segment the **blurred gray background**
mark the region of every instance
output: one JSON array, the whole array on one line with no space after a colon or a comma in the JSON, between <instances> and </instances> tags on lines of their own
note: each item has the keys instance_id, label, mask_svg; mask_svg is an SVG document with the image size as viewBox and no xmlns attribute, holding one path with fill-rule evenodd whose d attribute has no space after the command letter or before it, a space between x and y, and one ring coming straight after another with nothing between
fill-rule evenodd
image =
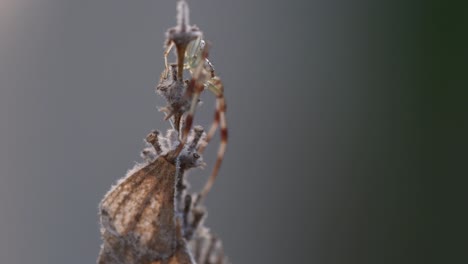
<instances>
[{"instance_id":1,"label":"blurred gray background","mask_svg":"<svg viewBox=\"0 0 468 264\"><path fill-rule=\"evenodd\" d=\"M197 24L213 44L211 59L224 82L227 100L230 143L220 175L207 201L209 212L208 224L223 240L226 252L233 263L455 263L464 247L454 242L445 255L439 248L449 241L450 223L441 230L435 207L443 208L446 204L433 196L444 192L438 183L427 185L431 164L422 160L443 145L426 144L432 136L431 99L439 97L440 91L429 87L440 68L431 68L431 54L439 65L448 53L466 59L466 49L443 32L463 32L459 22L450 24L430 2L317 0L309 1L189 0L192 23ZM162 48L165 30L175 24L175 1L80 0L0 0L0 264L32 263L75 264L95 263L100 245L97 205L110 186L138 161L144 137L153 128L164 130L169 127L156 108L165 104L153 91L163 67ZM214 102L212 94L205 94L195 122L208 127L213 116ZM210 170L194 170L189 177L194 191L200 187ZM437 78L440 83L463 87L456 77L465 71L452 71L449 79ZM216 149L213 143L205 157L209 165L213 165ZM445 107L459 105L447 99ZM444 121L449 132L452 122ZM429 88L421 94L419 87ZM441 47L444 52L433 53Z\"/></svg>"}]
</instances>

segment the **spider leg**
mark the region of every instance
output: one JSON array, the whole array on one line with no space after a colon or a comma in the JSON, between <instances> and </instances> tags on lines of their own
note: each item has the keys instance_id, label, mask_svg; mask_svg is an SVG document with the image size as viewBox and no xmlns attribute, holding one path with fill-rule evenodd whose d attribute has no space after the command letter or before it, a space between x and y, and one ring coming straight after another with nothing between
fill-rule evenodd
<instances>
[{"instance_id":1,"label":"spider leg","mask_svg":"<svg viewBox=\"0 0 468 264\"><path fill-rule=\"evenodd\" d=\"M218 128L220 119L218 110L215 113L214 119L210 128L206 136L205 140L206 144L200 146L198 150L198 151L201 155L204 151L208 143L210 142Z\"/></svg>"},{"instance_id":2,"label":"spider leg","mask_svg":"<svg viewBox=\"0 0 468 264\"><path fill-rule=\"evenodd\" d=\"M205 141L208 144L201 145L198 150L200 154L203 153L204 150L213 137L219 126L220 120L220 111L215 111L215 114L214 119L210 128L207 134ZM217 98L220 97L224 97L223 92L223 87L218 77L215 77L208 81L206 86L208 90L212 92ZM214 74L214 72L212 72L212 77ZM219 84L215 83L219 82Z\"/></svg>"},{"instance_id":3,"label":"spider leg","mask_svg":"<svg viewBox=\"0 0 468 264\"><path fill-rule=\"evenodd\" d=\"M210 72L211 76L211 78L206 84L206 88L210 91L217 97L224 94L222 83L221 85L215 85L220 81L218 77L216 77L214 67L212 63L206 57L205 62L205 69ZM219 111L215 111L214 121L212 123L205 140L206 144L202 146L200 146L198 150L202 154L207 145L211 140L216 132L220 122L220 116Z\"/></svg>"},{"instance_id":4,"label":"spider leg","mask_svg":"<svg viewBox=\"0 0 468 264\"><path fill-rule=\"evenodd\" d=\"M188 112L185 121L185 125L182 131L180 143L174 154L178 155L182 150L187 140L188 135L193 125L193 119L199 98L205 87L216 95L216 109L215 118L209 132L207 140L211 140L218 126L220 127L220 133L221 139L218 150L216 163L208 180L197 199L196 204L204 198L210 190L215 181L223 160L228 140L228 133L225 113L226 107L223 89L223 85L221 81L218 77L209 78L214 75L212 66L208 67L205 63L200 63L194 71L191 79L186 91L187 98L191 98L190 110ZM202 54L202 61L206 61L208 54L208 45L204 47Z\"/></svg>"},{"instance_id":5,"label":"spider leg","mask_svg":"<svg viewBox=\"0 0 468 264\"><path fill-rule=\"evenodd\" d=\"M221 80L216 77L212 79L211 78L210 83L214 86L213 91L216 95L216 109L215 120L214 120L208 136L213 135L216 130L217 125L216 124L217 120L217 116L220 128L220 137L221 137L217 155L217 159L210 176L203 189L198 197L197 202L198 202L204 198L210 190L215 181L222 163L227 145L228 139L228 134L226 118L225 114L226 110L226 106L223 91L223 86Z\"/></svg>"},{"instance_id":6,"label":"spider leg","mask_svg":"<svg viewBox=\"0 0 468 264\"><path fill-rule=\"evenodd\" d=\"M205 61L205 65L206 67L209 71L211 75L211 78L214 78L215 76L215 72L213 64L206 58Z\"/></svg>"},{"instance_id":7,"label":"spider leg","mask_svg":"<svg viewBox=\"0 0 468 264\"><path fill-rule=\"evenodd\" d=\"M164 56L165 66L164 76L167 77L169 69L168 62L168 56L174 44L171 40L170 42L167 46L164 52Z\"/></svg>"},{"instance_id":8,"label":"spider leg","mask_svg":"<svg viewBox=\"0 0 468 264\"><path fill-rule=\"evenodd\" d=\"M181 140L179 145L175 152L175 155L178 155L183 148L187 140L188 135L192 127L193 122L193 118L195 113L199 98L204 89L204 84L206 77L206 73L204 69L204 65L200 63L194 72L192 77L187 87L185 95L187 98L191 98L190 108L185 119L185 124L182 131L181 136ZM206 46L203 53L204 59L208 54L208 49Z\"/></svg>"}]
</instances>

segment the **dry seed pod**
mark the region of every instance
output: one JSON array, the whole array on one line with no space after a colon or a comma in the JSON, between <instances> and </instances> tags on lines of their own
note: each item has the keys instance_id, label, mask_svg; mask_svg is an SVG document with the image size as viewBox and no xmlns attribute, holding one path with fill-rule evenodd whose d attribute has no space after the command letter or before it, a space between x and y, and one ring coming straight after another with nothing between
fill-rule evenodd
<instances>
[{"instance_id":1,"label":"dry seed pod","mask_svg":"<svg viewBox=\"0 0 468 264\"><path fill-rule=\"evenodd\" d=\"M104 241L99 262L103 264L108 263L151 263L155 261L167 259L173 255L177 248L176 224L174 214L174 191L176 168L174 164L168 161L161 155L153 162L130 175L108 193L104 198L100 206L101 220L101 231Z\"/></svg>"}]
</instances>

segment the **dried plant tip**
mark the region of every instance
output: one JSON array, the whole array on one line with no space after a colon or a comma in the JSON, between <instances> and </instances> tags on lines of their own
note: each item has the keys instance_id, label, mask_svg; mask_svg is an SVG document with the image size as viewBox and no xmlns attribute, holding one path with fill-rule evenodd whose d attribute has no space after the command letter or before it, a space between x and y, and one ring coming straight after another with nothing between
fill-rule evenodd
<instances>
[{"instance_id":1,"label":"dried plant tip","mask_svg":"<svg viewBox=\"0 0 468 264\"><path fill-rule=\"evenodd\" d=\"M179 2L178 0L177 11L177 24L181 31L185 31L190 26L189 23L189 9L187 4L185 0L180 0Z\"/></svg>"},{"instance_id":2,"label":"dried plant tip","mask_svg":"<svg viewBox=\"0 0 468 264\"><path fill-rule=\"evenodd\" d=\"M176 47L177 53L177 57L178 71L177 75L179 80L183 80L183 70L184 60L185 54L187 47L191 41L202 35L201 31L195 26L189 25L189 10L188 6L186 2L182 0L178 2L177 13L177 21L178 25L170 29L166 32L166 48L165 54L168 54L172 43L174 43Z\"/></svg>"},{"instance_id":3,"label":"dried plant tip","mask_svg":"<svg viewBox=\"0 0 468 264\"><path fill-rule=\"evenodd\" d=\"M177 69L177 65L171 65L171 69L170 67L166 75L166 69L162 74L159 83L156 88L157 93L166 99L168 105L160 109L160 111L164 111L166 114L165 121L173 117L174 127L178 132L180 128L180 122L183 115L187 110L190 106L190 102L186 96L184 96L184 92L186 89L186 83L182 81L177 80L176 75L178 71Z\"/></svg>"},{"instance_id":4,"label":"dried plant tip","mask_svg":"<svg viewBox=\"0 0 468 264\"><path fill-rule=\"evenodd\" d=\"M158 137L159 137L160 133L158 130L154 130L148 134L146 138L146 141L151 144L154 148L158 156L159 155L162 153L161 145L160 145Z\"/></svg>"}]
</instances>

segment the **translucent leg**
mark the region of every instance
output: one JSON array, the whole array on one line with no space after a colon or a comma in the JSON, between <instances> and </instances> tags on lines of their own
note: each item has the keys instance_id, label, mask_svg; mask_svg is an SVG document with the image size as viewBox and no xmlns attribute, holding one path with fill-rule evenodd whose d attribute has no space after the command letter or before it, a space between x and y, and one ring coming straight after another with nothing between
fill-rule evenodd
<instances>
[{"instance_id":1,"label":"translucent leg","mask_svg":"<svg viewBox=\"0 0 468 264\"><path fill-rule=\"evenodd\" d=\"M168 56L174 44L172 41L171 41L169 45L167 47L164 52L165 69L164 75L166 75L163 77L167 77L167 76L169 72L168 60Z\"/></svg>"},{"instance_id":2,"label":"translucent leg","mask_svg":"<svg viewBox=\"0 0 468 264\"><path fill-rule=\"evenodd\" d=\"M207 137L212 137L218 126L219 125L215 123L219 123L220 129L220 142L217 155L217 159L212 172L208 180L197 199L197 203L201 201L207 194L210 190L215 181L224 158L224 154L227 146L228 140L228 135L227 124L225 115L226 107L225 100L223 92L223 86L221 80L216 77L209 81L208 89L216 94L216 110L215 119L213 123L209 133Z\"/></svg>"},{"instance_id":3,"label":"translucent leg","mask_svg":"<svg viewBox=\"0 0 468 264\"><path fill-rule=\"evenodd\" d=\"M220 112L216 110L214 119L212 124L209 130L208 131L207 136L205 140L207 144L204 145L200 147L198 151L202 154L207 145L211 140L216 132L220 122ZM206 88L216 96L217 98L221 96L223 97L223 87L218 77L216 77L209 80L206 84Z\"/></svg>"}]
</instances>

